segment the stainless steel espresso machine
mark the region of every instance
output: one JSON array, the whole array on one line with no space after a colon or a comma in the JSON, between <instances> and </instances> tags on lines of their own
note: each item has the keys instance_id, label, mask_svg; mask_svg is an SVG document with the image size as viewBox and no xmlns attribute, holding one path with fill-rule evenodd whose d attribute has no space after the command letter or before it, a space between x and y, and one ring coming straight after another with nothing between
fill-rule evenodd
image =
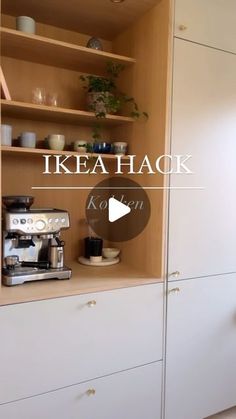
<instances>
[{"instance_id":1,"label":"stainless steel espresso machine","mask_svg":"<svg viewBox=\"0 0 236 419\"><path fill-rule=\"evenodd\" d=\"M28 281L32 281L50 279L70 279L72 270L64 266L64 247L65 243L60 239L60 234L61 230L69 228L69 215L67 211L56 209L47 208L40 209L30 208L33 203L34 198L30 196L8 196L3 198L3 204L5 208L3 212L3 266L2 270L3 278L2 283L8 286L21 284Z\"/></svg>"}]
</instances>

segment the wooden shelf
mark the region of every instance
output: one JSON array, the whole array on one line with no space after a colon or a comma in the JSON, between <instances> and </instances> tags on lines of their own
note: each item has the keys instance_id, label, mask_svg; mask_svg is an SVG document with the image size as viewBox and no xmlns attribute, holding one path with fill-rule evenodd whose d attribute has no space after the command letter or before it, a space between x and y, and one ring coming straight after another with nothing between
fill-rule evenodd
<instances>
[{"instance_id":1,"label":"wooden shelf","mask_svg":"<svg viewBox=\"0 0 236 419\"><path fill-rule=\"evenodd\" d=\"M1 28L1 51L2 55L32 62L35 62L47 65L55 66L78 71L99 74L104 74L107 62L112 61L119 64L128 65L134 64L136 61L135 59L110 53L68 43L41 36L28 34L18 31L6 28Z\"/></svg>"},{"instance_id":2,"label":"wooden shelf","mask_svg":"<svg viewBox=\"0 0 236 419\"><path fill-rule=\"evenodd\" d=\"M14 117L22 119L37 120L57 122L61 123L79 125L86 125L89 123L95 122L98 120L93 113L85 111L79 110L75 110L58 107L52 107L44 105L38 105L30 103L21 102L15 101L9 101L2 99L0 103L1 103L2 116ZM126 123L130 123L134 122L133 118L129 117L114 115L108 115L101 120L102 123L115 126L120 125Z\"/></svg>"},{"instance_id":3,"label":"wooden shelf","mask_svg":"<svg viewBox=\"0 0 236 419\"><path fill-rule=\"evenodd\" d=\"M29 148L10 146L1 146L1 151L5 154L20 154L39 155L82 155L74 151L68 151L62 150L64 151L53 150L47 149ZM117 156L113 154L88 153L84 153L82 154L83 156L87 156L90 158L95 158L99 156L101 156L103 160L109 160L113 161L116 160ZM124 156L123 155L122 160L128 160L129 158L128 156Z\"/></svg>"},{"instance_id":4,"label":"wooden shelf","mask_svg":"<svg viewBox=\"0 0 236 419\"><path fill-rule=\"evenodd\" d=\"M97 292L115 289L123 288L160 282L164 281L159 278L150 277L146 272L141 272L121 262L117 265L108 267L98 267L100 268L83 266L76 262L68 263L68 264L72 269L72 278L69 280L49 280L30 282L18 286L8 287L4 286L0 287L0 305L6 305L53 298Z\"/></svg>"}]
</instances>

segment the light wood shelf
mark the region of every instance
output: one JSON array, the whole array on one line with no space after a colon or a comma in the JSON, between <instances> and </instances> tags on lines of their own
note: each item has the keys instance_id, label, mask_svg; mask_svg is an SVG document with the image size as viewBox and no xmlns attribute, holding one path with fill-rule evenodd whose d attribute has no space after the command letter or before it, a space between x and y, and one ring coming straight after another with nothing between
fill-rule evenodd
<instances>
[{"instance_id":1,"label":"light wood shelf","mask_svg":"<svg viewBox=\"0 0 236 419\"><path fill-rule=\"evenodd\" d=\"M74 44L68 43L37 35L33 35L2 27L0 28L1 36L1 50L2 55L23 60L74 70L84 72L89 72L97 74L103 74L106 69L107 62L110 61L121 64L125 66L133 64L137 61L132 58L107 52L92 49Z\"/></svg>"},{"instance_id":2,"label":"light wood shelf","mask_svg":"<svg viewBox=\"0 0 236 419\"><path fill-rule=\"evenodd\" d=\"M93 113L81 110L77 110L69 109L58 107L54 107L43 105L38 105L30 103L15 101L10 101L1 99L1 106L2 116L14 117L22 119L37 120L52 122L56 122L68 124L82 125L86 125L89 123L97 122L97 119ZM101 121L103 124L115 126L121 125L127 123L133 123L134 119L130 117L114 115L107 115L106 117L101 119Z\"/></svg>"},{"instance_id":3,"label":"light wood shelf","mask_svg":"<svg viewBox=\"0 0 236 419\"><path fill-rule=\"evenodd\" d=\"M7 154L14 154L23 155L27 154L32 155L66 155L64 156L71 155L80 155L87 156L90 158L95 158L99 156L101 156L103 160L109 160L113 161L117 159L117 156L113 154L88 153L86 153L82 154L71 150L67 151L63 150L64 151L53 150L47 149L29 148L10 146L1 146L1 149L2 153ZM128 160L129 158L128 156L124 156L123 155L122 160Z\"/></svg>"},{"instance_id":4,"label":"light wood shelf","mask_svg":"<svg viewBox=\"0 0 236 419\"><path fill-rule=\"evenodd\" d=\"M152 277L145 273L132 268L122 262L117 265L108 267L98 267L100 268L83 266L76 262L68 263L68 264L72 269L72 278L69 280L49 280L30 282L18 286L8 287L4 286L0 287L0 306L27 302L54 298L98 292L143 285L154 283L163 282L162 279Z\"/></svg>"}]
</instances>

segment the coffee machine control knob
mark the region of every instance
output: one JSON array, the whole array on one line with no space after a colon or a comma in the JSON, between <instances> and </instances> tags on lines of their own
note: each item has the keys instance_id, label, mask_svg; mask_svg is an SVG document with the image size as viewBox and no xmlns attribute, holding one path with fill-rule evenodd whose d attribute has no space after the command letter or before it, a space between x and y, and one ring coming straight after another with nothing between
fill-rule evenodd
<instances>
[{"instance_id":1,"label":"coffee machine control knob","mask_svg":"<svg viewBox=\"0 0 236 419\"><path fill-rule=\"evenodd\" d=\"M42 231L46 228L46 224L44 220L37 220L35 224L35 226L38 231Z\"/></svg>"}]
</instances>

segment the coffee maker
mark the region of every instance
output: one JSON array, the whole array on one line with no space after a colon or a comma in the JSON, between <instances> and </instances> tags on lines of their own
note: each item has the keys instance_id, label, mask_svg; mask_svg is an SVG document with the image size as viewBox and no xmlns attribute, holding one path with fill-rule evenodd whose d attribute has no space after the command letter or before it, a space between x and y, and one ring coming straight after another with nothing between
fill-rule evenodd
<instances>
[{"instance_id":1,"label":"coffee maker","mask_svg":"<svg viewBox=\"0 0 236 419\"><path fill-rule=\"evenodd\" d=\"M3 284L9 286L21 284L28 281L44 280L49 279L70 279L72 270L64 265L64 247L65 243L60 238L61 231L70 227L68 212L60 209L44 208L30 208L35 198L28 196L8 196L3 198L3 202L5 209L3 212L3 252L2 277Z\"/></svg>"}]
</instances>

